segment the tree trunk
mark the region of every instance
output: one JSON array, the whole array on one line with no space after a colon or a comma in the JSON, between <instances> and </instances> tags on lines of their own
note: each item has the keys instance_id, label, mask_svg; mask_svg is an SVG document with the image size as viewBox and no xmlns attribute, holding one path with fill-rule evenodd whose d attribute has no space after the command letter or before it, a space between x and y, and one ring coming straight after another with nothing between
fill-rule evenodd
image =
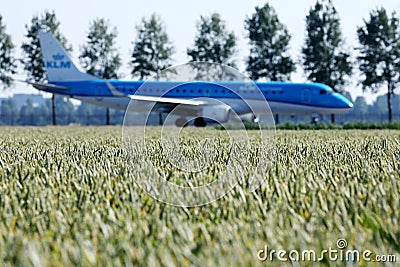
<instances>
[{"instance_id":1,"label":"tree trunk","mask_svg":"<svg viewBox=\"0 0 400 267\"><path fill-rule=\"evenodd\" d=\"M387 102L388 106L388 118L390 124L392 121L392 105L391 101L392 87L390 83L388 86Z\"/></svg>"},{"instance_id":2,"label":"tree trunk","mask_svg":"<svg viewBox=\"0 0 400 267\"><path fill-rule=\"evenodd\" d=\"M334 124L335 122L335 114L331 114L331 123Z\"/></svg>"},{"instance_id":3,"label":"tree trunk","mask_svg":"<svg viewBox=\"0 0 400 267\"><path fill-rule=\"evenodd\" d=\"M106 108L106 125L110 125L110 112L109 108Z\"/></svg>"},{"instance_id":4,"label":"tree trunk","mask_svg":"<svg viewBox=\"0 0 400 267\"><path fill-rule=\"evenodd\" d=\"M55 108L55 94L52 95L52 101L51 99L52 103L52 125L56 125L56 115L55 111L56 113Z\"/></svg>"}]
</instances>

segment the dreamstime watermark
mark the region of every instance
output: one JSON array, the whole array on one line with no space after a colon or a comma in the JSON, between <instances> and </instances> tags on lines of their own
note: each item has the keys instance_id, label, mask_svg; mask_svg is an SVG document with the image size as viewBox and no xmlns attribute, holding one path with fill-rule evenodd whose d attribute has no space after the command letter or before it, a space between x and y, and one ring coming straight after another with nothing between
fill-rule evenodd
<instances>
[{"instance_id":1,"label":"dreamstime watermark","mask_svg":"<svg viewBox=\"0 0 400 267\"><path fill-rule=\"evenodd\" d=\"M336 262L334 261L349 262L388 262L393 263L397 262L397 256L393 254L377 254L370 250L366 249L367 250L352 249L348 248L348 244L346 239L338 239L335 248L331 247L318 251L312 249L306 250L292 250L288 251L283 249L279 250L270 249L266 244L263 249L257 251L257 259L263 262L267 261L298 262L316 262L329 261Z\"/></svg>"},{"instance_id":2,"label":"dreamstime watermark","mask_svg":"<svg viewBox=\"0 0 400 267\"><path fill-rule=\"evenodd\" d=\"M274 156L275 148L275 125L273 115L267 102L260 89L253 82L233 68L219 64L203 62L193 62L169 68L141 85L132 96L124 117L123 130L123 146L127 156L129 175L140 188L155 199L172 205L189 207L203 205L221 198L241 182L250 191L256 190L266 178ZM222 130L204 131L200 128L186 127L188 125L203 126L207 123L220 126ZM159 121L162 127L149 126L150 114L159 113ZM247 131L244 121L250 119L258 126L258 130ZM257 114L264 114L257 120L255 119ZM145 114L144 120L137 114Z\"/></svg>"}]
</instances>

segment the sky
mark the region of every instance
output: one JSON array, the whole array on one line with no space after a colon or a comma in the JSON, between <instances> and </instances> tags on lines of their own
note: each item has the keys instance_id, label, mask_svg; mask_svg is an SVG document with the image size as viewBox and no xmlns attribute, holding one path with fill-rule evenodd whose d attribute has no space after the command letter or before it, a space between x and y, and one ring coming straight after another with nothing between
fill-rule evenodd
<instances>
[{"instance_id":1,"label":"sky","mask_svg":"<svg viewBox=\"0 0 400 267\"><path fill-rule=\"evenodd\" d=\"M67 1L55 0L0 0L1 4L0 13L6 26L7 33L11 35L13 42L16 46L17 57L21 55L20 47L26 33L26 25L30 23L33 16L42 14L46 10L55 11L57 17L61 24L60 29L69 42L73 47L72 57L75 63L79 65L78 57L82 46L86 41L90 22L97 18L104 18L109 19L111 25L116 27L118 32L117 45L124 63L121 72L126 79L130 79L128 62L136 35L136 27L143 17L148 17L153 13L158 14L164 22L169 36L175 48L174 64L185 64L189 59L186 54L186 49L192 46L196 31L196 24L201 15L208 16L214 12L218 12L225 21L228 29L234 31L238 39L236 60L238 64L239 71L243 72L245 68L244 62L249 49L244 28L244 20L253 13L256 6L262 6L267 2L275 8L281 22L285 24L292 35L290 46L290 53L295 60L299 62L301 48L304 42L305 32L305 18L311 8L317 0L272 0L268 1L252 0L209 0L195 1L173 0L148 0L144 1L132 0L128 1L114 0L71 0ZM400 13L400 0L332 0L341 18L341 26L346 47L350 49L358 45L356 33L357 27L363 25L363 20L368 19L370 11L383 6L390 13L394 11ZM370 104L375 97L368 93L363 93L358 83L359 77L356 73L347 88L353 97L364 94ZM22 84L16 83L10 90L0 92L0 96L8 96L14 93L38 93L36 89L28 88ZM306 78L299 65L297 72L292 75L292 82L305 82ZM21 70L18 79L25 79L25 76ZM382 90L381 95L386 91Z\"/></svg>"}]
</instances>

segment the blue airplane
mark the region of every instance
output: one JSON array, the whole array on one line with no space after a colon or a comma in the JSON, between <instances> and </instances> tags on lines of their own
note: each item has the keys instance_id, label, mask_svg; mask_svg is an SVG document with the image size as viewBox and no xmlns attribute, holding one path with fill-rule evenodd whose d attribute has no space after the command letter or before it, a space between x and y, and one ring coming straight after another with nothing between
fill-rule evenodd
<instances>
[{"instance_id":1,"label":"blue airplane","mask_svg":"<svg viewBox=\"0 0 400 267\"><path fill-rule=\"evenodd\" d=\"M170 113L178 106L182 107L184 111L175 122L180 127L194 118L194 126L205 126L207 122L206 118L212 118L220 122L228 121L232 112L254 121L261 113L266 111L265 104L266 100L273 114L334 114L347 112L353 108L353 104L340 94L336 93L329 86L318 83L259 82L254 83L260 90L253 90L248 82L242 82L222 81L218 82L196 81L187 82L147 81L104 80L80 71L73 63L67 53L53 35L49 32L39 32L39 37L48 83L31 83L36 89L55 94L69 97L104 107L126 110L128 106L136 106L135 111L148 111L150 105L153 112ZM251 108L245 103L249 101L252 103ZM211 98L218 101L206 101Z\"/></svg>"}]
</instances>

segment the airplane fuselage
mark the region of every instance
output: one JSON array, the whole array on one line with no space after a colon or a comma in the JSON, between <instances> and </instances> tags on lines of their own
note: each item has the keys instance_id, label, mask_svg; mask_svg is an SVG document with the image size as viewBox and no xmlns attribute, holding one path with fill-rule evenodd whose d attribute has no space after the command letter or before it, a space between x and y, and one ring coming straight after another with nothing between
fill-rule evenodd
<instances>
[{"instance_id":1,"label":"airplane fuselage","mask_svg":"<svg viewBox=\"0 0 400 267\"><path fill-rule=\"evenodd\" d=\"M352 103L326 85L314 83L258 82L253 83L241 82L202 82L200 81L180 83L182 82L140 81L102 80L93 80L91 81L85 81L51 82L55 85L67 88L67 90L58 90L46 89L47 92L69 96L87 102L106 107L125 110L131 100L129 96L137 94L137 95L174 98L179 99L189 99L206 97L216 99L232 107L238 114L242 113L241 108L242 99L253 102L256 108L259 101L262 106L267 100L272 112L280 114L329 114L346 112L352 108ZM255 90L255 84L259 90Z\"/></svg>"}]
</instances>

